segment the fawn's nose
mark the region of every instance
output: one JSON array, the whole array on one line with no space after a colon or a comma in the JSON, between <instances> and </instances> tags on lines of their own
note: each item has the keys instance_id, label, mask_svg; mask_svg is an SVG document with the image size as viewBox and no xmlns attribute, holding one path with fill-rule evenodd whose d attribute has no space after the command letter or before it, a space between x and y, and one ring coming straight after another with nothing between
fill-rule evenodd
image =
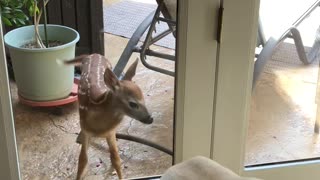
<instances>
[{"instance_id":1,"label":"fawn's nose","mask_svg":"<svg viewBox=\"0 0 320 180\"><path fill-rule=\"evenodd\" d=\"M145 124L149 124L153 123L153 117L150 115L149 115L144 122Z\"/></svg>"}]
</instances>

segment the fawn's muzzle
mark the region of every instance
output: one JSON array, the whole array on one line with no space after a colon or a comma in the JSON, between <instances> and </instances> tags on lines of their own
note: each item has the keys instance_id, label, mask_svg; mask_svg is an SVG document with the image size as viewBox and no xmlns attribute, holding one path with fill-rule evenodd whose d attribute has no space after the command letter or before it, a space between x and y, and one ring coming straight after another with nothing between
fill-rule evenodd
<instances>
[{"instance_id":1,"label":"fawn's muzzle","mask_svg":"<svg viewBox=\"0 0 320 180\"><path fill-rule=\"evenodd\" d=\"M149 115L146 119L141 120L141 122L145 124L149 124L153 123L153 119L152 116Z\"/></svg>"}]
</instances>

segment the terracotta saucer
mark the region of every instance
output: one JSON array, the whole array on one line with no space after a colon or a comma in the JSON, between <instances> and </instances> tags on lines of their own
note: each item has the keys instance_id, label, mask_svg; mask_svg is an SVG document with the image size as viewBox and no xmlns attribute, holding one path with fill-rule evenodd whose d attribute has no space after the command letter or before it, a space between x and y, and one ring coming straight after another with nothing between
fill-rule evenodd
<instances>
[{"instance_id":1,"label":"terracotta saucer","mask_svg":"<svg viewBox=\"0 0 320 180\"><path fill-rule=\"evenodd\" d=\"M19 95L19 101L24 104L29 106L36 107L50 107L59 106L67 104L72 103L78 100L77 89L78 91L78 83L77 79L75 79L73 87L71 92L69 96L63 99L56 100L50 101L34 101L26 99Z\"/></svg>"}]
</instances>

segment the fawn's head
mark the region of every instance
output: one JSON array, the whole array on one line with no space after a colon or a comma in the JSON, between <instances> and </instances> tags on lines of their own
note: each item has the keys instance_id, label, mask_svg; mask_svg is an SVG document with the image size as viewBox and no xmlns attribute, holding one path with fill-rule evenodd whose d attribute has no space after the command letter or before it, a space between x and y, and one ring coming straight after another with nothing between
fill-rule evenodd
<instances>
[{"instance_id":1,"label":"fawn's head","mask_svg":"<svg viewBox=\"0 0 320 180\"><path fill-rule=\"evenodd\" d=\"M104 75L104 79L106 84L110 89L114 99L117 105L117 109L122 113L143 123L147 124L151 124L153 121L153 119L146 108L143 94L139 86L132 82L132 79L135 74L138 62L138 58L129 68L125 74L121 82L112 71L111 69L107 68Z\"/></svg>"}]
</instances>

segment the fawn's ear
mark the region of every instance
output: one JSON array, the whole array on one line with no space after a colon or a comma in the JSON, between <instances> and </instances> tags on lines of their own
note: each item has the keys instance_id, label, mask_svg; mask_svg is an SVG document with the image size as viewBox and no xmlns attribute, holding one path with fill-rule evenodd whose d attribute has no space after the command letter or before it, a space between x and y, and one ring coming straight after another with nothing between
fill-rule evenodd
<instances>
[{"instance_id":1,"label":"fawn's ear","mask_svg":"<svg viewBox=\"0 0 320 180\"><path fill-rule=\"evenodd\" d=\"M110 68L106 68L104 75L104 79L105 83L109 89L110 88L112 91L116 91L119 88L120 84L118 79L115 74L114 74Z\"/></svg>"},{"instance_id":2,"label":"fawn's ear","mask_svg":"<svg viewBox=\"0 0 320 180\"><path fill-rule=\"evenodd\" d=\"M123 78L123 80L126 80L131 81L135 74L136 74L136 70L139 59L137 58L134 63L132 63L130 67L128 69Z\"/></svg>"}]
</instances>

